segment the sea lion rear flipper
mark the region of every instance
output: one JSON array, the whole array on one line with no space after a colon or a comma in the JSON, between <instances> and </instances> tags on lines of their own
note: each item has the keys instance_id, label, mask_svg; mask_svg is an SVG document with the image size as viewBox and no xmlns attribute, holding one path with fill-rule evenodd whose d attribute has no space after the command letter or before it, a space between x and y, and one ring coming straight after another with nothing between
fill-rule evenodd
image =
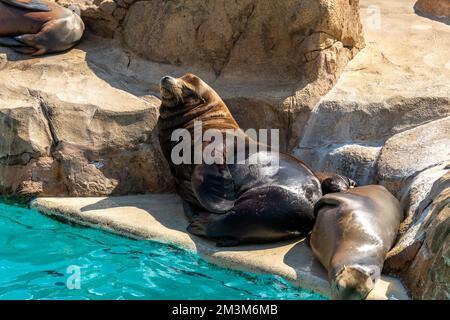
<instances>
[{"instance_id":1,"label":"sea lion rear flipper","mask_svg":"<svg viewBox=\"0 0 450 320\"><path fill-rule=\"evenodd\" d=\"M0 2L19 8L33 11L37 11L50 12L51 10L48 5L47 5L39 0L0 0Z\"/></svg>"},{"instance_id":2,"label":"sea lion rear flipper","mask_svg":"<svg viewBox=\"0 0 450 320\"><path fill-rule=\"evenodd\" d=\"M236 198L233 179L226 165L212 164L210 165L204 164L194 166L191 178L192 188L198 200L205 209L215 213L225 213L233 208Z\"/></svg>"}]
</instances>

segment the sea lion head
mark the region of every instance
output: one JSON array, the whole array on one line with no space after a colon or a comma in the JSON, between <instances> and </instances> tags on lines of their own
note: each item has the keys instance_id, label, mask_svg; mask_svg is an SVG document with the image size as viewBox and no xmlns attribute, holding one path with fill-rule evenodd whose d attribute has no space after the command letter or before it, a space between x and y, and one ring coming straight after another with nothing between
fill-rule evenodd
<instances>
[{"instance_id":1,"label":"sea lion head","mask_svg":"<svg viewBox=\"0 0 450 320\"><path fill-rule=\"evenodd\" d=\"M351 265L349 266L344 266L335 276L330 283L332 283L331 287L333 296L338 299L353 300L358 300L365 299L370 292L374 287L376 282L380 276L379 268L375 266Z\"/></svg>"},{"instance_id":2,"label":"sea lion head","mask_svg":"<svg viewBox=\"0 0 450 320\"><path fill-rule=\"evenodd\" d=\"M336 174L334 174L324 180L323 180L321 184L322 190L323 195L324 195L328 193L332 193L346 191L349 189L353 188L356 186L356 182L348 177Z\"/></svg>"},{"instance_id":3,"label":"sea lion head","mask_svg":"<svg viewBox=\"0 0 450 320\"><path fill-rule=\"evenodd\" d=\"M81 16L81 10L79 5L73 4L71 4L66 8L71 11L75 14L79 16Z\"/></svg>"},{"instance_id":4,"label":"sea lion head","mask_svg":"<svg viewBox=\"0 0 450 320\"><path fill-rule=\"evenodd\" d=\"M200 78L192 74L189 73L179 78L174 78L170 76L164 76L160 81L160 89L162 104L162 106L173 108L181 105L190 108L194 108L200 105L210 104L221 100L217 93Z\"/></svg>"}]
</instances>

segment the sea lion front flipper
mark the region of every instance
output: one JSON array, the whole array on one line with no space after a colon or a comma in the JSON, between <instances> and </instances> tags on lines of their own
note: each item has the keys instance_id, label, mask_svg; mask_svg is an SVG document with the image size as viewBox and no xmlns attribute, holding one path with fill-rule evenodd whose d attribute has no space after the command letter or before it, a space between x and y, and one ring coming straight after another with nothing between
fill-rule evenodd
<instances>
[{"instance_id":1,"label":"sea lion front flipper","mask_svg":"<svg viewBox=\"0 0 450 320\"><path fill-rule=\"evenodd\" d=\"M218 227L217 223L222 224L224 215L210 214L203 214L196 215L192 221L187 228L187 231L192 234L202 237L211 238L215 240L217 247L225 247L236 246L242 243L240 239L230 236L224 235L224 230L222 227Z\"/></svg>"},{"instance_id":2,"label":"sea lion front flipper","mask_svg":"<svg viewBox=\"0 0 450 320\"><path fill-rule=\"evenodd\" d=\"M233 178L232 177L226 165L214 164L209 165L204 164L194 166L191 178L191 182L194 193L202 206L209 211L216 213L225 213L233 208L236 198Z\"/></svg>"},{"instance_id":3,"label":"sea lion front flipper","mask_svg":"<svg viewBox=\"0 0 450 320\"><path fill-rule=\"evenodd\" d=\"M48 5L39 0L0 0L0 2L19 8L33 11L37 11L50 12L51 10Z\"/></svg>"},{"instance_id":4,"label":"sea lion front flipper","mask_svg":"<svg viewBox=\"0 0 450 320\"><path fill-rule=\"evenodd\" d=\"M24 46L24 43L22 43L15 39L15 37L0 37L0 45L1 45L9 47L15 47Z\"/></svg>"},{"instance_id":5,"label":"sea lion front flipper","mask_svg":"<svg viewBox=\"0 0 450 320\"><path fill-rule=\"evenodd\" d=\"M25 54L32 54L37 51L37 49L31 46L27 46L27 45L15 39L15 37L0 37L0 45L3 45L9 47L15 51Z\"/></svg>"},{"instance_id":6,"label":"sea lion front flipper","mask_svg":"<svg viewBox=\"0 0 450 320\"><path fill-rule=\"evenodd\" d=\"M316 216L320 209L324 207L325 206L338 206L342 203L339 200L333 197L327 195L327 196L322 197L314 206L314 216Z\"/></svg>"}]
</instances>

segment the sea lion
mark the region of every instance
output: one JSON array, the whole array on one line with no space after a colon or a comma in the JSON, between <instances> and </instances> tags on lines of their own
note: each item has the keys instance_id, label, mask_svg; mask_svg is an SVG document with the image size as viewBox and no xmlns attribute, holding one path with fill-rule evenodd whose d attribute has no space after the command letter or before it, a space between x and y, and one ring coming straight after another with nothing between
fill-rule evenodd
<instances>
[{"instance_id":1,"label":"sea lion","mask_svg":"<svg viewBox=\"0 0 450 320\"><path fill-rule=\"evenodd\" d=\"M316 176L318 177L321 184L322 194L324 195L330 193L346 191L357 186L356 182L348 177L333 173L327 172L315 172Z\"/></svg>"},{"instance_id":2,"label":"sea lion","mask_svg":"<svg viewBox=\"0 0 450 320\"><path fill-rule=\"evenodd\" d=\"M54 3L44 0L0 0L0 45L4 45L10 47L14 50L24 54L39 55L64 51L74 46L82 37L85 27L83 22L79 15L72 10L60 6Z\"/></svg>"},{"instance_id":3,"label":"sea lion","mask_svg":"<svg viewBox=\"0 0 450 320\"><path fill-rule=\"evenodd\" d=\"M373 185L351 188L347 192L330 193L322 197L315 206L316 221L310 239L310 244L314 254L328 271L333 297L341 299L364 299L373 288L376 282L380 277L386 255L394 243L403 214L399 201L387 190L383 186Z\"/></svg>"},{"instance_id":4,"label":"sea lion","mask_svg":"<svg viewBox=\"0 0 450 320\"><path fill-rule=\"evenodd\" d=\"M189 74L177 79L167 76L162 78L160 83L162 104L160 109L159 128L159 138L161 147L175 179L178 193L183 200L185 212L190 222L188 230L192 234L216 240L218 246L227 246L248 243L265 243L305 235L311 231L314 220L313 211L314 205L320 198L322 194L319 180L311 170L301 161L287 154L259 150L254 155L246 152L253 147L261 145L243 133L223 101L215 91L197 76ZM251 165L249 160L244 164L228 164L226 160L230 149L236 148L237 145L225 146L222 155L224 164L175 164L171 158L171 152L178 142L170 140L172 133L178 129L186 129L192 134L194 130L194 121L202 121L202 131L213 128L224 134L229 129L234 129L236 137L244 137L246 144L245 156L247 160L255 157L263 160Z\"/></svg>"}]
</instances>

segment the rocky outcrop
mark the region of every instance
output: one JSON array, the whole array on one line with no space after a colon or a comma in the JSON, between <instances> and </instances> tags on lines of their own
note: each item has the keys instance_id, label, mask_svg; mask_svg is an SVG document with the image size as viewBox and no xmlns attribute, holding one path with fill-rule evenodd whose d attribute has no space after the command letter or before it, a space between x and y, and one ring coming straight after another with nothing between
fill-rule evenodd
<instances>
[{"instance_id":1,"label":"rocky outcrop","mask_svg":"<svg viewBox=\"0 0 450 320\"><path fill-rule=\"evenodd\" d=\"M450 278L448 258L450 158L450 83L450 63L448 59L450 30L449 26L415 15L413 1L394 2L385 0L372 1L361 1L361 11L367 45L347 66L336 86L317 104L309 118L302 140L293 152L316 170L333 171L349 176L360 184L377 183L385 185L401 202L405 210L405 219L401 226L397 242L390 252L384 270L399 275L410 290L413 297L419 299L448 299ZM429 41L432 37L433 41L431 52Z\"/></svg>"},{"instance_id":2,"label":"rocky outcrop","mask_svg":"<svg viewBox=\"0 0 450 320\"><path fill-rule=\"evenodd\" d=\"M160 153L154 130L158 116L159 99L152 96L142 99L110 86L106 81L99 79L87 64L85 53L75 49L65 54L22 61L20 56L12 53L8 54L10 61L6 62L0 73L0 82L4 84L0 89L0 194L76 195L84 196L165 191L171 188L171 177Z\"/></svg>"},{"instance_id":3,"label":"rocky outcrop","mask_svg":"<svg viewBox=\"0 0 450 320\"><path fill-rule=\"evenodd\" d=\"M426 16L437 19L450 24L450 2L447 0L418 0L414 7L417 13Z\"/></svg>"},{"instance_id":4,"label":"rocky outcrop","mask_svg":"<svg viewBox=\"0 0 450 320\"><path fill-rule=\"evenodd\" d=\"M260 128L261 121L268 123L261 117L256 121L243 114L250 114L255 107L263 108L266 117L277 121L282 128L283 148L290 149L298 143L308 116L315 103L333 86L346 64L364 45L357 1L326 0L266 1L245 0L232 2L225 0L213 1L191 0L163 1L105 0L94 1L82 0L57 0L64 5L74 4L79 6L83 17L94 32L100 35L114 37L122 42L129 50L150 61L178 67L181 72L188 70L205 78L222 90L229 106L236 115L243 128Z\"/></svg>"},{"instance_id":5,"label":"rocky outcrop","mask_svg":"<svg viewBox=\"0 0 450 320\"><path fill-rule=\"evenodd\" d=\"M319 0L266 2L250 0L234 2L223 0L206 2L199 0L183 0L171 2L138 1L131 6L123 24L123 40L127 46L140 55L152 61L188 66L195 69L204 69L224 78L240 82L244 79L255 81L311 82L321 71L319 66L307 63L317 59L328 59L327 63L337 63L341 54L363 47L363 41L357 1L341 1ZM338 67L329 64L329 68ZM301 79L305 74L307 79ZM327 72L334 73L334 69Z\"/></svg>"},{"instance_id":6,"label":"rocky outcrop","mask_svg":"<svg viewBox=\"0 0 450 320\"><path fill-rule=\"evenodd\" d=\"M95 1L87 0L56 0L54 1L66 7L72 5L78 8L83 20L90 30L101 36L112 38L120 26L124 19L128 9L136 0L93 0Z\"/></svg>"},{"instance_id":7,"label":"rocky outcrop","mask_svg":"<svg viewBox=\"0 0 450 320\"><path fill-rule=\"evenodd\" d=\"M400 133L387 140L380 153L377 163L377 181L386 186L395 194L398 194L405 181L410 177L414 176L425 170L450 161L450 117L446 117Z\"/></svg>"},{"instance_id":8,"label":"rocky outcrop","mask_svg":"<svg viewBox=\"0 0 450 320\"><path fill-rule=\"evenodd\" d=\"M446 164L425 170L412 179L403 189L400 196L401 202L406 209L405 219L401 225L397 243L390 252L386 261L385 270L389 272L401 275L414 297L418 299L449 299L449 291L450 269L449 263L450 227L450 165Z\"/></svg>"}]
</instances>

